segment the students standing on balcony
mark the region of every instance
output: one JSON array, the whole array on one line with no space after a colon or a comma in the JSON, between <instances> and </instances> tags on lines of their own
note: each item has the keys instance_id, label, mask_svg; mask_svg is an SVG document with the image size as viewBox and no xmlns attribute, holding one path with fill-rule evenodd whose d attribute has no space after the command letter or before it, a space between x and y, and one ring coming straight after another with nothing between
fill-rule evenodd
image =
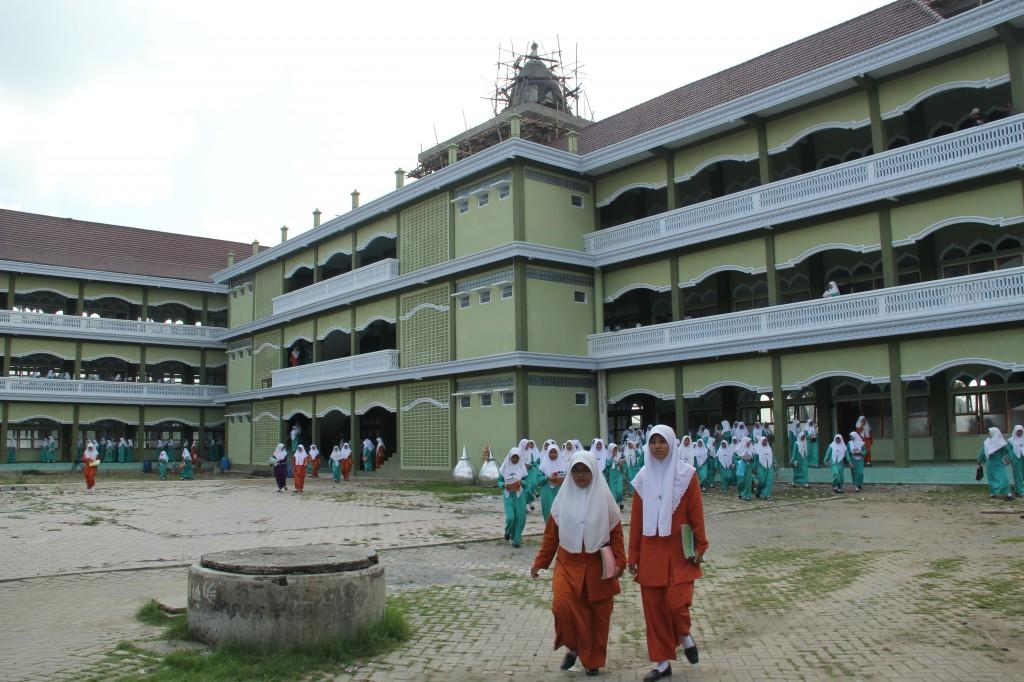
<instances>
[{"instance_id":1,"label":"students standing on balcony","mask_svg":"<svg viewBox=\"0 0 1024 682\"><path fill-rule=\"evenodd\" d=\"M1012 447L1005 439L997 427L989 427L989 437L984 440L977 457L977 463L985 465L985 474L988 482L991 498L1004 497L1008 500L1013 500L1010 490L1010 484L1006 468L1010 463Z\"/></svg>"},{"instance_id":2,"label":"students standing on balcony","mask_svg":"<svg viewBox=\"0 0 1024 682\"><path fill-rule=\"evenodd\" d=\"M690 607L693 597L695 580L703 575L700 566L708 545L705 533L702 500L694 468L680 461L674 451L675 433L669 426L659 425L652 430L647 447L650 458L632 483L636 492L633 504L627 568L641 588L649 659L657 665L645 677L646 682L671 676L671 661L676 659L678 648L682 647L687 660L694 665L699 660L697 647L691 635Z\"/></svg>"},{"instance_id":3,"label":"students standing on balcony","mask_svg":"<svg viewBox=\"0 0 1024 682\"><path fill-rule=\"evenodd\" d=\"M526 498L522 480L527 476L527 471L518 448L513 447L509 451L499 470L498 487L503 488L503 502L505 514L505 527L504 540L511 540L515 549L520 547L526 519Z\"/></svg>"},{"instance_id":4,"label":"students standing on balcony","mask_svg":"<svg viewBox=\"0 0 1024 682\"><path fill-rule=\"evenodd\" d=\"M808 476L809 444L806 431L800 431L798 436L792 442L790 464L793 468L793 487L801 486L809 489Z\"/></svg>"},{"instance_id":5,"label":"students standing on balcony","mask_svg":"<svg viewBox=\"0 0 1024 682\"><path fill-rule=\"evenodd\" d=\"M822 298L828 298L842 295L835 281L829 281L828 286L822 295Z\"/></svg>"},{"instance_id":6,"label":"students standing on balcony","mask_svg":"<svg viewBox=\"0 0 1024 682\"><path fill-rule=\"evenodd\" d=\"M1009 441L1010 451L1009 458L1012 468L1014 493L1019 497L1024 496L1024 426L1017 425L1013 427Z\"/></svg>"},{"instance_id":7,"label":"students standing on balcony","mask_svg":"<svg viewBox=\"0 0 1024 682\"><path fill-rule=\"evenodd\" d=\"M844 468L846 464L847 447L841 435L837 434L826 450L824 461L831 467L832 477L832 491L835 493L842 493L844 482Z\"/></svg>"},{"instance_id":8,"label":"students standing on balcony","mask_svg":"<svg viewBox=\"0 0 1024 682\"><path fill-rule=\"evenodd\" d=\"M855 425L855 430L859 435L864 445L863 453L865 465L871 467L871 459L873 442L872 431L869 422L865 416L859 416Z\"/></svg>"}]
</instances>

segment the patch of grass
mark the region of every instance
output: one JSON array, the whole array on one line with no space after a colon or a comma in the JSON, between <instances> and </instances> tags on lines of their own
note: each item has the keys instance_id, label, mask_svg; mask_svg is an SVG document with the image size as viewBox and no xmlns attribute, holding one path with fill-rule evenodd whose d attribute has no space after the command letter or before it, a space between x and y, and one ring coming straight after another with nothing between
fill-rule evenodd
<instances>
[{"instance_id":1,"label":"patch of grass","mask_svg":"<svg viewBox=\"0 0 1024 682\"><path fill-rule=\"evenodd\" d=\"M246 682L253 680L268 682L308 679L330 671L337 672L338 667L384 654L396 649L409 639L411 631L402 611L394 606L388 606L381 621L340 640L290 648L259 645L225 645L217 648L211 653L184 651L169 654L144 673L120 678L126 680L144 680L156 682ZM140 617L143 611L148 611L148 605L139 611Z\"/></svg>"},{"instance_id":2,"label":"patch of grass","mask_svg":"<svg viewBox=\"0 0 1024 682\"><path fill-rule=\"evenodd\" d=\"M94 526L99 524L103 520L99 517L94 516L81 523L81 525L86 526Z\"/></svg>"},{"instance_id":3,"label":"patch of grass","mask_svg":"<svg viewBox=\"0 0 1024 682\"><path fill-rule=\"evenodd\" d=\"M1004 538L999 541L1001 543L1009 544L1024 543L1024 536L1014 536L1010 537Z\"/></svg>"},{"instance_id":4,"label":"patch of grass","mask_svg":"<svg viewBox=\"0 0 1024 682\"><path fill-rule=\"evenodd\" d=\"M165 628L160 638L170 640L191 640L187 628L187 620L184 614L166 614L154 600L150 600L136 612L136 619L145 624Z\"/></svg>"},{"instance_id":5,"label":"patch of grass","mask_svg":"<svg viewBox=\"0 0 1024 682\"><path fill-rule=\"evenodd\" d=\"M959 556L941 559L931 562L930 571L920 577L927 579L940 579L948 576L958 571L961 566L967 561L966 557Z\"/></svg>"}]
</instances>

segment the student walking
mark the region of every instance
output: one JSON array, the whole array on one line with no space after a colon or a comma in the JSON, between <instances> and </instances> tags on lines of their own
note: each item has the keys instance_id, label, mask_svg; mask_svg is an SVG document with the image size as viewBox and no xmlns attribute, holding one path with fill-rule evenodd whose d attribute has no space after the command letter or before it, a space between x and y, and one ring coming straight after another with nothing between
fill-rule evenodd
<instances>
[{"instance_id":1,"label":"student walking","mask_svg":"<svg viewBox=\"0 0 1024 682\"><path fill-rule=\"evenodd\" d=\"M520 548L526 517L526 495L524 489L523 479L527 476L527 471L518 448L513 447L509 451L499 470L498 486L503 489L503 500L505 515L505 530L504 537L506 541L511 540L514 548Z\"/></svg>"}]
</instances>

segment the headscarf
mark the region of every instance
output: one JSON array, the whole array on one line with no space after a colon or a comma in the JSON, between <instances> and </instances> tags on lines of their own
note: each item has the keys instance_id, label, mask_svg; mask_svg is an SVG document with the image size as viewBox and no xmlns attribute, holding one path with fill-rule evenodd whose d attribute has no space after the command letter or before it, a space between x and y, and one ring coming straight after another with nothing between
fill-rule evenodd
<instances>
[{"instance_id":1,"label":"headscarf","mask_svg":"<svg viewBox=\"0 0 1024 682\"><path fill-rule=\"evenodd\" d=\"M542 453L537 447L535 441L528 439L526 445L525 458L528 465L532 463L539 463Z\"/></svg>"},{"instance_id":2,"label":"headscarf","mask_svg":"<svg viewBox=\"0 0 1024 682\"><path fill-rule=\"evenodd\" d=\"M723 420L721 423L722 433L728 432L732 432L732 426L728 420Z\"/></svg>"},{"instance_id":3,"label":"headscarf","mask_svg":"<svg viewBox=\"0 0 1024 682\"><path fill-rule=\"evenodd\" d=\"M311 444L308 452L310 457L314 459L318 458L319 454L319 449L315 444Z\"/></svg>"},{"instance_id":4,"label":"headscarf","mask_svg":"<svg viewBox=\"0 0 1024 682\"><path fill-rule=\"evenodd\" d=\"M627 441L624 448L624 455L627 465L631 467L636 465L637 457L637 451L632 441Z\"/></svg>"},{"instance_id":5,"label":"headscarf","mask_svg":"<svg viewBox=\"0 0 1024 682\"><path fill-rule=\"evenodd\" d=\"M499 472L506 483L520 481L527 476L527 472L526 467L521 453L517 447L512 447L508 452L499 470ZM518 463L513 463L511 459L513 455L518 455L519 459Z\"/></svg>"},{"instance_id":6,"label":"headscarf","mask_svg":"<svg viewBox=\"0 0 1024 682\"><path fill-rule=\"evenodd\" d=\"M329 458L334 462L340 462L342 458L340 446L336 445L332 449L331 454L330 452Z\"/></svg>"},{"instance_id":7,"label":"headscarf","mask_svg":"<svg viewBox=\"0 0 1024 682\"><path fill-rule=\"evenodd\" d=\"M182 458L183 462L191 461L191 455L190 451L187 447L183 449Z\"/></svg>"},{"instance_id":8,"label":"headscarf","mask_svg":"<svg viewBox=\"0 0 1024 682\"><path fill-rule=\"evenodd\" d=\"M857 420L855 427L862 427L862 437L866 439L871 437L871 428L869 422L865 416L860 416Z\"/></svg>"},{"instance_id":9,"label":"headscarf","mask_svg":"<svg viewBox=\"0 0 1024 682\"><path fill-rule=\"evenodd\" d=\"M808 433L808 438L817 437L818 433L815 421L809 420L804 430Z\"/></svg>"},{"instance_id":10,"label":"headscarf","mask_svg":"<svg viewBox=\"0 0 1024 682\"><path fill-rule=\"evenodd\" d=\"M829 281L828 287L825 291L822 296L824 298L840 295L840 291L835 281Z\"/></svg>"},{"instance_id":11,"label":"headscarf","mask_svg":"<svg viewBox=\"0 0 1024 682\"><path fill-rule=\"evenodd\" d=\"M765 435L765 430L760 421L756 421L753 426L751 430L751 436L755 441L759 442L761 438Z\"/></svg>"},{"instance_id":12,"label":"headscarf","mask_svg":"<svg viewBox=\"0 0 1024 682\"><path fill-rule=\"evenodd\" d=\"M759 462L762 467L768 469L774 466L774 462L773 451L771 447L768 443L768 438L763 436L758 443L756 450Z\"/></svg>"},{"instance_id":13,"label":"headscarf","mask_svg":"<svg viewBox=\"0 0 1024 682\"><path fill-rule=\"evenodd\" d=\"M307 452L302 444L298 444L295 450L294 455L295 463L298 465L304 464L308 456Z\"/></svg>"},{"instance_id":14,"label":"headscarf","mask_svg":"<svg viewBox=\"0 0 1024 682\"><path fill-rule=\"evenodd\" d=\"M1012 445L1012 453L1018 458L1024 457L1024 426L1016 425L1012 428L1011 437L1008 442Z\"/></svg>"},{"instance_id":15,"label":"headscarf","mask_svg":"<svg viewBox=\"0 0 1024 682\"><path fill-rule=\"evenodd\" d=\"M343 442L340 447L341 459L342 461L350 458L352 454L352 450L348 442Z\"/></svg>"},{"instance_id":16,"label":"headscarf","mask_svg":"<svg viewBox=\"0 0 1024 682\"><path fill-rule=\"evenodd\" d=\"M277 463L283 462L287 457L287 451L283 443L279 443L276 448L272 456L273 460Z\"/></svg>"},{"instance_id":17,"label":"headscarf","mask_svg":"<svg viewBox=\"0 0 1024 682\"><path fill-rule=\"evenodd\" d=\"M83 453L83 459L88 460L98 459L99 455L94 445L90 443L85 449Z\"/></svg>"},{"instance_id":18,"label":"headscarf","mask_svg":"<svg viewBox=\"0 0 1024 682\"><path fill-rule=\"evenodd\" d=\"M853 430L849 435L850 439L848 445L850 455L863 453L865 449L865 444L860 434Z\"/></svg>"},{"instance_id":19,"label":"headscarf","mask_svg":"<svg viewBox=\"0 0 1024 682\"><path fill-rule=\"evenodd\" d=\"M609 542L611 530L621 523L621 516L618 507L606 482L598 469L595 457L588 452L580 452L573 457L570 468L581 462L590 469L592 476L590 483L585 489L570 481L561 486L551 507L551 516L559 528L559 545L569 552L576 553L585 552L594 553Z\"/></svg>"},{"instance_id":20,"label":"headscarf","mask_svg":"<svg viewBox=\"0 0 1024 682\"><path fill-rule=\"evenodd\" d=\"M569 463L578 452L573 441L568 439L563 445L559 455L564 458Z\"/></svg>"},{"instance_id":21,"label":"headscarf","mask_svg":"<svg viewBox=\"0 0 1024 682\"><path fill-rule=\"evenodd\" d=\"M678 446L677 451L679 458L683 461L692 466L694 465L694 446L691 438L688 434L683 436L682 440Z\"/></svg>"},{"instance_id":22,"label":"headscarf","mask_svg":"<svg viewBox=\"0 0 1024 682\"><path fill-rule=\"evenodd\" d=\"M599 471L603 471L607 465L608 457L608 450L604 443L603 439L598 437L593 439L590 452L594 457Z\"/></svg>"},{"instance_id":23,"label":"headscarf","mask_svg":"<svg viewBox=\"0 0 1024 682\"><path fill-rule=\"evenodd\" d=\"M608 448L609 454L609 458L611 461L612 468L618 468L619 463L624 462L624 456L619 450L619 446L615 443L611 443Z\"/></svg>"},{"instance_id":24,"label":"headscarf","mask_svg":"<svg viewBox=\"0 0 1024 682\"><path fill-rule=\"evenodd\" d=\"M797 451L801 457L806 457L808 453L808 445L807 434L805 431L801 431L797 437L796 442Z\"/></svg>"},{"instance_id":25,"label":"headscarf","mask_svg":"<svg viewBox=\"0 0 1024 682\"><path fill-rule=\"evenodd\" d=\"M158 461L169 461L169 457L166 450L161 450L158 456ZM88 447L86 451L88 453ZM89 447L92 448L91 444ZM93 448L94 452L96 450Z\"/></svg>"},{"instance_id":26,"label":"headscarf","mask_svg":"<svg viewBox=\"0 0 1024 682\"><path fill-rule=\"evenodd\" d=\"M749 431L747 427L743 421L739 421L734 424L733 432L734 430L734 436L738 436L742 439L749 436Z\"/></svg>"},{"instance_id":27,"label":"headscarf","mask_svg":"<svg viewBox=\"0 0 1024 682\"><path fill-rule=\"evenodd\" d=\"M368 450L372 452L374 448L373 441L367 436L362 443L363 450L364 452Z\"/></svg>"},{"instance_id":28,"label":"headscarf","mask_svg":"<svg viewBox=\"0 0 1024 682\"><path fill-rule=\"evenodd\" d=\"M581 442L577 439L572 439L572 441L575 451L582 452L586 451Z\"/></svg>"},{"instance_id":29,"label":"headscarf","mask_svg":"<svg viewBox=\"0 0 1024 682\"><path fill-rule=\"evenodd\" d=\"M723 439L716 453L716 458L721 466L724 468L732 468L733 465L732 460L733 450L731 445L728 440Z\"/></svg>"},{"instance_id":30,"label":"headscarf","mask_svg":"<svg viewBox=\"0 0 1024 682\"><path fill-rule=\"evenodd\" d=\"M753 444L749 437L743 437L740 442L737 452L741 457L751 462L755 454Z\"/></svg>"},{"instance_id":31,"label":"headscarf","mask_svg":"<svg viewBox=\"0 0 1024 682\"><path fill-rule=\"evenodd\" d=\"M694 460L697 467L703 466L708 458L708 450L703 439L697 439L694 444Z\"/></svg>"},{"instance_id":32,"label":"headscarf","mask_svg":"<svg viewBox=\"0 0 1024 682\"><path fill-rule=\"evenodd\" d=\"M671 427L659 424L652 429L651 436L656 434L663 438L669 446L669 451L666 457L660 460L652 456L648 457L650 444L646 445L645 464L632 482L634 490L644 500L643 509L643 535L668 537L671 533L671 522L672 516L682 497L685 493L696 471L693 467L680 460L674 448L675 434Z\"/></svg>"},{"instance_id":33,"label":"headscarf","mask_svg":"<svg viewBox=\"0 0 1024 682\"><path fill-rule=\"evenodd\" d=\"M832 453L832 458L829 464L833 463L838 464L844 460L847 453L847 445L844 443L840 434L836 434L830 446Z\"/></svg>"},{"instance_id":34,"label":"headscarf","mask_svg":"<svg viewBox=\"0 0 1024 682\"><path fill-rule=\"evenodd\" d=\"M991 456L999 451L1008 444L997 427L989 427L989 436L984 442L984 449L987 456Z\"/></svg>"},{"instance_id":35,"label":"headscarf","mask_svg":"<svg viewBox=\"0 0 1024 682\"><path fill-rule=\"evenodd\" d=\"M795 418L789 425L788 429L790 434L792 434L794 437L801 432L799 419Z\"/></svg>"},{"instance_id":36,"label":"headscarf","mask_svg":"<svg viewBox=\"0 0 1024 682\"><path fill-rule=\"evenodd\" d=\"M546 478L557 473L565 475L569 472L568 460L564 456L557 444L551 441L546 441L546 450L540 459L539 468ZM556 451L556 457L552 461L550 454L552 450Z\"/></svg>"}]
</instances>

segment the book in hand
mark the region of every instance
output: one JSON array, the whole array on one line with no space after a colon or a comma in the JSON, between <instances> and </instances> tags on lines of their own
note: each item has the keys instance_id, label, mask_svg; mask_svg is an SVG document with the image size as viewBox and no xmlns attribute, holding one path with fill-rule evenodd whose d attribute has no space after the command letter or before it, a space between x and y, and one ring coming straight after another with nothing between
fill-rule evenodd
<instances>
[{"instance_id":1,"label":"book in hand","mask_svg":"<svg viewBox=\"0 0 1024 682\"><path fill-rule=\"evenodd\" d=\"M690 524L682 524L680 528L682 549L685 558L692 559L695 555L695 547L693 530Z\"/></svg>"},{"instance_id":2,"label":"book in hand","mask_svg":"<svg viewBox=\"0 0 1024 682\"><path fill-rule=\"evenodd\" d=\"M617 577L618 569L613 551L610 545L604 545L599 551L602 563L602 570L601 577L606 580Z\"/></svg>"}]
</instances>

